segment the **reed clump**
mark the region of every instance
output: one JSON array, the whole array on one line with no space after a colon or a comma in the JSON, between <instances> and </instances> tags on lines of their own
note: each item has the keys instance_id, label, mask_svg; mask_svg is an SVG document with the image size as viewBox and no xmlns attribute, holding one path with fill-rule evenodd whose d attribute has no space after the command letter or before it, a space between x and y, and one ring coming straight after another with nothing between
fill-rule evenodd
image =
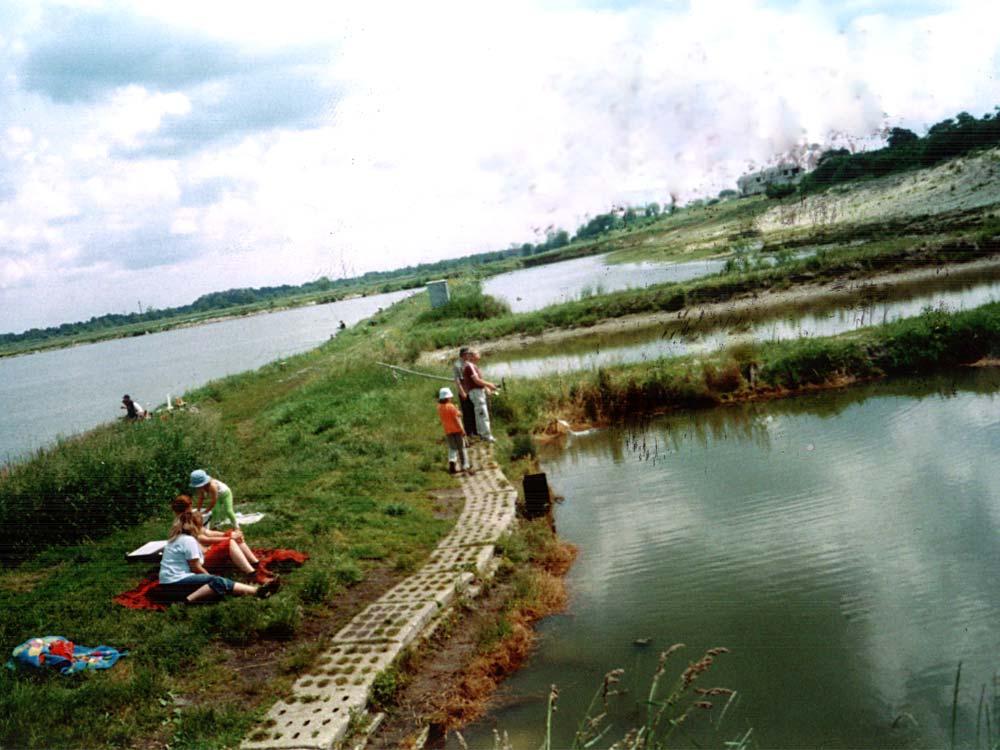
<instances>
[{"instance_id":1,"label":"reed clump","mask_svg":"<svg viewBox=\"0 0 1000 750\"><path fill-rule=\"evenodd\" d=\"M724 687L703 688L695 684L709 671L720 656L730 653L726 647L708 648L699 659L688 664L673 681L668 690L667 666L672 655L686 647L679 642L661 653L648 692L638 706L642 714L641 722L626 729L616 741L610 743L609 736L615 727L610 718L613 709L612 700L627 693L618 688L626 670L615 669L606 673L583 715L579 720L570 747L576 750L603 746L620 750L662 750L670 746L677 731L682 729L689 740L699 728L704 734L694 746L720 746L735 750L742 750L750 746L751 729L730 740L721 740L721 727L726 714L738 701L737 691ZM558 686L552 685L547 699L542 750L565 746L555 744L553 738L559 695ZM494 748L509 750L512 746L506 736L496 732Z\"/></svg>"},{"instance_id":2,"label":"reed clump","mask_svg":"<svg viewBox=\"0 0 1000 750\"><path fill-rule=\"evenodd\" d=\"M471 284L464 287L460 287L447 303L439 307L426 310L417 316L417 322L422 323L459 319L467 321L472 320L482 321L511 314L510 306L504 301L483 293L481 287L477 284Z\"/></svg>"}]
</instances>

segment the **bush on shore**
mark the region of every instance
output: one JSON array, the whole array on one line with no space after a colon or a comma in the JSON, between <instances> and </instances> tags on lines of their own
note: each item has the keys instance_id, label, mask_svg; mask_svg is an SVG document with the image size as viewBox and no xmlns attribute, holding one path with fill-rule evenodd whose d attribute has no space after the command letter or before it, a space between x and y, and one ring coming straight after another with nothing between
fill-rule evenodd
<instances>
[{"instance_id":1,"label":"bush on shore","mask_svg":"<svg viewBox=\"0 0 1000 750\"><path fill-rule=\"evenodd\" d=\"M483 293L478 284L457 291L453 294L448 302L440 307L428 309L420 314L417 318L418 322L429 322L454 319L477 320L484 320L510 314L511 310L508 304L504 301Z\"/></svg>"}]
</instances>

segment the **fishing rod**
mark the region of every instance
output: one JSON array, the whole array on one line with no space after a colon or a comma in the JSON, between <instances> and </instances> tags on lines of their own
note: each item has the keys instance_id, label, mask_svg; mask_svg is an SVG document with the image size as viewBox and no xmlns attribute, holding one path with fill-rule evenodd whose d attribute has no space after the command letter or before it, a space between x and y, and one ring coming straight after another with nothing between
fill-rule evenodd
<instances>
[{"instance_id":1,"label":"fishing rod","mask_svg":"<svg viewBox=\"0 0 1000 750\"><path fill-rule=\"evenodd\" d=\"M414 375L430 379L445 381L451 383L455 379L442 376L425 373L409 369L380 362L375 363L381 366L386 367L392 370Z\"/></svg>"}]
</instances>

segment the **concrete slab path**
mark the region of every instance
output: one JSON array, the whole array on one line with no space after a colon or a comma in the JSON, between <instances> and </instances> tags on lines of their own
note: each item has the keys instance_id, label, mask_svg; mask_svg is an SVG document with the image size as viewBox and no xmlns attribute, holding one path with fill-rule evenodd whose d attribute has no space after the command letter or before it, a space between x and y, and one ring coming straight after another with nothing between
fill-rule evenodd
<instances>
[{"instance_id":1,"label":"concrete slab path","mask_svg":"<svg viewBox=\"0 0 1000 750\"><path fill-rule=\"evenodd\" d=\"M376 677L448 609L454 598L476 579L490 573L495 541L514 524L517 493L493 460L491 448L481 442L470 447L475 476L459 476L466 503L452 531L442 539L423 567L363 610L333 637L330 647L319 656L311 671L297 680L290 696L275 703L259 727L251 731L242 746L246 750L330 750L346 736L354 716L363 716Z\"/></svg>"}]
</instances>

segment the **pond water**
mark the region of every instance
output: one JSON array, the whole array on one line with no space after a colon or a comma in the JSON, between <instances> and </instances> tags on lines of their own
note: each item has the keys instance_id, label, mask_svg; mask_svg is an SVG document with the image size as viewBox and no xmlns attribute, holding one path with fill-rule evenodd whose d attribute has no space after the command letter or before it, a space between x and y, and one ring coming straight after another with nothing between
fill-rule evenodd
<instances>
[{"instance_id":1,"label":"pond water","mask_svg":"<svg viewBox=\"0 0 1000 750\"><path fill-rule=\"evenodd\" d=\"M724 267L725 260L709 259L677 263L638 263L608 264L606 255L585 257L523 269L491 277L483 282L484 293L503 299L508 302L513 312L525 312L537 310L549 305L575 300L590 294L600 294L628 288L639 288L667 282L682 282L716 273Z\"/></svg>"},{"instance_id":2,"label":"pond water","mask_svg":"<svg viewBox=\"0 0 1000 750\"><path fill-rule=\"evenodd\" d=\"M265 314L259 314L170 331L0 359L0 463L13 460L52 442L56 437L74 434L120 416L121 395L127 393L148 409L211 380L255 368L273 360L316 347L337 333L340 320L349 326L414 293L408 290Z\"/></svg>"},{"instance_id":3,"label":"pond water","mask_svg":"<svg viewBox=\"0 0 1000 750\"><path fill-rule=\"evenodd\" d=\"M491 726L509 732L515 748L538 748L543 737L548 686L555 683L560 691L553 746L567 747L582 712L608 669L626 668L622 686L630 692L612 700L610 716L617 729L600 747L606 747L636 720L660 651L679 641L688 647L672 658L671 679L710 647L730 648L700 680L701 687L726 686L740 694L714 738L715 746L752 728L755 746L773 748L948 747L956 666L962 661L957 746L972 747L981 685L991 682L1000 655L1000 588L995 584L1000 561L1000 370L976 370L943 377L709 411L653 421L641 429L600 431L572 438L564 450L541 457L551 485L566 498L555 512L559 536L579 546L580 554L567 579L571 599L567 613L543 620L536 654L501 689L502 710L464 732L472 747L491 747ZM705 713L686 725L689 732L704 739Z\"/></svg>"},{"instance_id":4,"label":"pond water","mask_svg":"<svg viewBox=\"0 0 1000 750\"><path fill-rule=\"evenodd\" d=\"M639 362L666 357L713 351L741 342L786 340L810 336L829 336L864 327L916 316L926 307L943 308L954 311L971 308L1000 300L1000 280L954 282L949 287L924 292L908 298L871 303L831 306L824 310L763 320L743 325L739 330L721 329L693 336L664 335L664 327L657 327L610 335L591 335L560 343L555 347L504 352L484 358L483 368L485 375L494 379L513 376L532 377L559 372L586 370L608 365Z\"/></svg>"}]
</instances>

